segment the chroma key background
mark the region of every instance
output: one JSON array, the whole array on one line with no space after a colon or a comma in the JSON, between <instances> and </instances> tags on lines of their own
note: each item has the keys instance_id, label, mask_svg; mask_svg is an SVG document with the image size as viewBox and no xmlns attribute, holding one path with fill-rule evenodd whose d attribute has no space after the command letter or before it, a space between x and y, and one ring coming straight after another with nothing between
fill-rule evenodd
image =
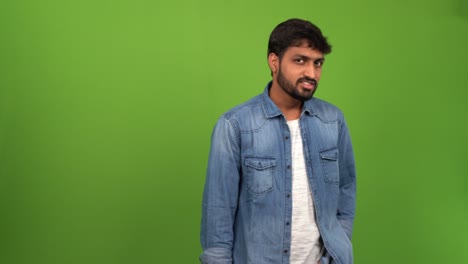
<instances>
[{"instance_id":1,"label":"chroma key background","mask_svg":"<svg viewBox=\"0 0 468 264\"><path fill-rule=\"evenodd\" d=\"M338 105L345 113L353 139L358 171L357 212L353 239L356 264L431 263L468 263L468 3L462 0L330 1L230 1L64 0L23 1L3 0L0 9L0 264L43 264L196 263L201 250L199 242L200 209L211 130L218 117L225 111L261 92L270 78L266 57L267 40L272 29L287 18L298 17L310 20L320 26L335 48L327 58L317 96Z\"/></svg>"}]
</instances>

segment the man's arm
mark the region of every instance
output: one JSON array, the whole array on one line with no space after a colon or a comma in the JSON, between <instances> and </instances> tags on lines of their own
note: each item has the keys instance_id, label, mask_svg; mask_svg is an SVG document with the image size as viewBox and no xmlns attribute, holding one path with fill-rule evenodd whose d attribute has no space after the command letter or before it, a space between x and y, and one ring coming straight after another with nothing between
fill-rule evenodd
<instances>
[{"instance_id":1,"label":"man's arm","mask_svg":"<svg viewBox=\"0 0 468 264\"><path fill-rule=\"evenodd\" d=\"M233 229L235 214L237 209L238 193L240 174L240 140L239 133L235 127L228 119L221 117L214 128L211 140L211 146L205 183L202 208L201 243L204 250L200 257L201 263L208 264L232 264L232 250L234 238Z\"/></svg>"},{"instance_id":2,"label":"man's arm","mask_svg":"<svg viewBox=\"0 0 468 264\"><path fill-rule=\"evenodd\" d=\"M350 240L351 240L354 218L355 213L356 191L356 181L355 164L352 146L350 136L346 122L343 117L341 124L338 142L339 153L340 161L339 159L340 190L340 194L338 208L337 217Z\"/></svg>"}]
</instances>

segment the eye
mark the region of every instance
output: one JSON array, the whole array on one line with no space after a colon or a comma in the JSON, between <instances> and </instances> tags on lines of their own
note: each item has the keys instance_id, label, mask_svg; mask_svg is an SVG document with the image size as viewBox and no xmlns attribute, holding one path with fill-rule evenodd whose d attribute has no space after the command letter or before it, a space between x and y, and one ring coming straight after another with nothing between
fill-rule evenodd
<instances>
[{"instance_id":1,"label":"eye","mask_svg":"<svg viewBox=\"0 0 468 264\"><path fill-rule=\"evenodd\" d=\"M295 58L294 61L295 62L299 64L302 64L306 61L302 58Z\"/></svg>"},{"instance_id":2,"label":"eye","mask_svg":"<svg viewBox=\"0 0 468 264\"><path fill-rule=\"evenodd\" d=\"M324 61L320 60L316 61L314 63L315 66L320 67L323 65Z\"/></svg>"}]
</instances>

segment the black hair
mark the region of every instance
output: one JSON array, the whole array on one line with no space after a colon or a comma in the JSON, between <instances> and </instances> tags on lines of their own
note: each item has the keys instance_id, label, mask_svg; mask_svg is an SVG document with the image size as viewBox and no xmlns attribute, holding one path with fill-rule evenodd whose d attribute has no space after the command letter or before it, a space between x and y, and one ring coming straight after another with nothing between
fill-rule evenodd
<instances>
[{"instance_id":1,"label":"black hair","mask_svg":"<svg viewBox=\"0 0 468 264\"><path fill-rule=\"evenodd\" d=\"M328 43L326 38L318 27L310 22L305 20L294 18L285 21L277 25L272 32L269 39L267 56L271 53L276 54L281 59L287 49L293 46L300 46L306 42L310 47L319 51L324 54L329 54L332 48L330 44Z\"/></svg>"}]
</instances>

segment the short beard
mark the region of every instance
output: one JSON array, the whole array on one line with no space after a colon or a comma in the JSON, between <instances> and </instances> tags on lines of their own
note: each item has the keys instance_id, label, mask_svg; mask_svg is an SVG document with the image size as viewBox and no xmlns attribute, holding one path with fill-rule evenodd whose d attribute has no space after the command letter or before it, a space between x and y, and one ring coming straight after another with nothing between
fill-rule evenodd
<instances>
[{"instance_id":1,"label":"short beard","mask_svg":"<svg viewBox=\"0 0 468 264\"><path fill-rule=\"evenodd\" d=\"M298 79L295 86L284 77L281 70L281 65L280 65L277 78L277 81L280 87L289 95L297 100L304 102L310 100L313 96L318 87L318 82L314 79L306 77L305 77ZM298 89L297 87L303 80L306 80L315 83L315 88L310 94L306 95L301 94Z\"/></svg>"}]
</instances>

